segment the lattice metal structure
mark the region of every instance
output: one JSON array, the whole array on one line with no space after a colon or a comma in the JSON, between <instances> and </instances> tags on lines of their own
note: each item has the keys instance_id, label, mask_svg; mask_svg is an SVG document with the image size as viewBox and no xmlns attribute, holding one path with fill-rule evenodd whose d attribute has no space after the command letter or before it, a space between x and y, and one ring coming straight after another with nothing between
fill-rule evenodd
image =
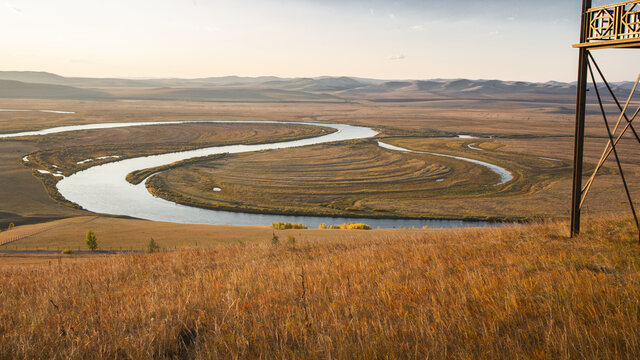
<instances>
[{"instance_id":1,"label":"lattice metal structure","mask_svg":"<svg viewBox=\"0 0 640 360\"><path fill-rule=\"evenodd\" d=\"M619 44L623 44L627 41L632 40L640 35L640 7L637 2L631 1L629 2L589 9L586 14L589 26L587 37L587 41L600 40L615 41Z\"/></svg>"},{"instance_id":2,"label":"lattice metal structure","mask_svg":"<svg viewBox=\"0 0 640 360\"><path fill-rule=\"evenodd\" d=\"M639 234L640 242L640 224L625 174L620 161L621 153L617 147L621 139L627 134L632 134L640 145L640 137L632 124L640 111L640 107L636 110L630 108L632 100L640 81L639 75L624 105L617 98L591 53L594 50L618 48L640 48L640 0L631 1L598 7L592 7L592 0L583 0L580 43L573 46L579 49L579 61L576 112L576 122L574 156L572 203L571 214L571 237L580 233L580 215L581 209L599 171L613 153L624 188ZM592 82L609 140L595 169L586 183L582 185L584 140L585 132L586 97L588 76ZM620 112L615 125L611 127L605 111L604 100L595 74L596 73Z\"/></svg>"}]
</instances>

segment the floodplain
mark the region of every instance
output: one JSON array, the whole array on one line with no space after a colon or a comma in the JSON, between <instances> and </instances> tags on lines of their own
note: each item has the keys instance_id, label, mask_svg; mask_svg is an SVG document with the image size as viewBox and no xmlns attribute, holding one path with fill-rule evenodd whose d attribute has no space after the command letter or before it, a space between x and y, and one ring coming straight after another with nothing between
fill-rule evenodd
<instances>
[{"instance_id":1,"label":"floodplain","mask_svg":"<svg viewBox=\"0 0 640 360\"><path fill-rule=\"evenodd\" d=\"M330 103L261 103L162 101L92 101L15 99L4 101L3 108L56 108L75 112L71 115L28 112L0 112L0 132L12 132L75 124L131 121L236 120L320 121L370 126L380 133L370 141L236 155L212 162L192 163L149 178L149 186L157 195L186 204L237 211L352 216L513 220L527 220L539 218L566 218L570 181L572 117L563 104L462 100L386 103L361 101ZM28 138L5 139L0 141L3 171L0 176L3 205L0 225L28 223L69 216L85 215L83 211L62 205L64 201L55 191L56 177L34 171L41 170L67 175L87 167L124 158L232 143L251 143L315 136L322 130L316 127L262 125L181 124L83 131ZM624 195L618 191L619 178L612 163L608 162L593 189L597 201L586 200L587 210L595 214L627 211ZM497 164L512 172L516 178L507 184L495 186L495 174L480 166L441 157L387 151L376 146L375 141L382 141L409 149L461 156ZM587 139L586 161L595 164L606 141L602 131L590 130ZM637 183L637 156L624 157L631 184ZM619 147L630 154L638 151L624 140ZM596 115L590 115L590 129L598 129ZM454 139L455 135L471 135L478 138ZM417 190L420 196L411 196L412 190ZM27 155L30 162L21 161Z\"/></svg>"}]
</instances>

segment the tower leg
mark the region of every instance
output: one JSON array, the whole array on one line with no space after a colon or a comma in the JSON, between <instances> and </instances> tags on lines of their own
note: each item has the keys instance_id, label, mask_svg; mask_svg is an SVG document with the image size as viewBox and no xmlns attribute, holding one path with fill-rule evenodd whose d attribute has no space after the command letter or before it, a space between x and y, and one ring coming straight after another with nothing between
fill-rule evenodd
<instances>
[{"instance_id":1,"label":"tower leg","mask_svg":"<svg viewBox=\"0 0 640 360\"><path fill-rule=\"evenodd\" d=\"M584 147L585 112L586 104L587 78L588 51L582 47L579 51L579 62L576 107L576 121L574 151L573 178L572 200L571 207L571 237L578 235L580 231L580 207L582 192L583 151ZM586 35L589 25L586 16L586 12L591 6L592 0L583 0L581 19L581 26L580 43L586 42Z\"/></svg>"},{"instance_id":2,"label":"tower leg","mask_svg":"<svg viewBox=\"0 0 640 360\"><path fill-rule=\"evenodd\" d=\"M583 152L584 148L584 136L585 120L587 81L587 72L588 52L584 49L580 49L576 109L576 121L574 151L573 176L572 198L571 211L571 237L577 236L580 232L580 205L582 193Z\"/></svg>"}]
</instances>

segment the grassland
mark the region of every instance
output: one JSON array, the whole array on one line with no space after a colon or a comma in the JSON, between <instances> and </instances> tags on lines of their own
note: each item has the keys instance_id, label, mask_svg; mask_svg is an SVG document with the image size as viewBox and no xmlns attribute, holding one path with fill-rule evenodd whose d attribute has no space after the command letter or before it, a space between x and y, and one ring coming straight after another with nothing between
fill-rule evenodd
<instances>
[{"instance_id":1,"label":"grassland","mask_svg":"<svg viewBox=\"0 0 640 360\"><path fill-rule=\"evenodd\" d=\"M86 250L85 237L87 231L92 230L97 236L100 250L117 251L123 250L143 251L152 237L165 249L180 249L196 247L213 247L223 244L238 244L249 239L266 239L271 237L272 229L268 226L247 227L180 224L157 222L143 220L98 216L83 216L44 223L18 226L11 230L0 232L0 244L8 243L0 246L0 250L7 252L40 251L52 251L58 253L63 249Z\"/></svg>"},{"instance_id":2,"label":"grassland","mask_svg":"<svg viewBox=\"0 0 640 360\"><path fill-rule=\"evenodd\" d=\"M196 358L409 358L464 359L475 358L634 359L640 356L640 249L631 220L608 219L587 221L582 236L568 240L566 223L550 223L506 229L475 229L436 231L421 230L412 233L344 230L287 230L297 238L294 244L273 246L268 238L248 238L242 243L229 243L206 250L197 249L146 255L117 255L78 263L53 261L40 268L26 265L0 269L0 358ZM297 234L302 231L333 235L319 240L301 240ZM332 238L338 232L348 236Z\"/></svg>"},{"instance_id":3,"label":"grassland","mask_svg":"<svg viewBox=\"0 0 640 360\"><path fill-rule=\"evenodd\" d=\"M341 239L346 241L352 239L367 240L373 232L377 237L391 237L399 230L393 229L379 229L363 232L357 232L338 230L300 229L281 231L270 226L236 226L181 224L149 221L136 219L101 216L81 216L42 223L17 226L13 230L0 232L0 252L10 255L24 255L24 253L49 253L58 254L66 248L79 252L87 250L85 240L87 231L92 230L98 238L99 250L110 252L129 251L139 252L144 251L152 237L165 250L180 250L198 248L213 248L223 245L242 245L254 242L270 241L274 233L285 240L289 234L301 241L319 241L329 239ZM402 233L408 236L419 234L425 230L421 229L402 229ZM429 229L433 233L443 230Z\"/></svg>"},{"instance_id":4,"label":"grassland","mask_svg":"<svg viewBox=\"0 0 640 360\"><path fill-rule=\"evenodd\" d=\"M236 155L177 168L154 176L147 181L147 186L154 195L183 204L208 208L262 213L317 214L341 216L437 218L477 219L510 221L537 218L561 218L565 216L566 202L570 193L550 195L549 189L571 180L570 161L505 150L501 139L440 139L416 137L390 137L382 134L381 138L384 142L410 149L467 157L492 163L508 169L514 177L512 181L499 186L500 177L485 167L453 159L425 154L409 154L380 148L373 139L341 144L320 145L304 148ZM610 206L608 211L622 210L625 202L617 202L621 205ZM605 176L612 172L605 168L601 174ZM223 191L214 191L215 186Z\"/></svg>"}]
</instances>

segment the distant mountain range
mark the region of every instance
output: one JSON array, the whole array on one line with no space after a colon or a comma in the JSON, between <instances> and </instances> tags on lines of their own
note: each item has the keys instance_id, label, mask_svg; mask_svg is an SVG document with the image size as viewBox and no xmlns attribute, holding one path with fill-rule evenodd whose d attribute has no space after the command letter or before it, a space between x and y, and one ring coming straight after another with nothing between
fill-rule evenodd
<instances>
[{"instance_id":1,"label":"distant mountain range","mask_svg":"<svg viewBox=\"0 0 640 360\"><path fill-rule=\"evenodd\" d=\"M49 99L89 99L108 98L112 96L109 93L102 91L91 89L85 89L69 86L35 83L30 83L11 80L0 80L0 98L26 98Z\"/></svg>"},{"instance_id":2,"label":"distant mountain range","mask_svg":"<svg viewBox=\"0 0 640 360\"><path fill-rule=\"evenodd\" d=\"M446 79L388 81L384 80L349 77L283 78L271 76L255 77L244 77L232 76L189 79L170 78L164 79L130 79L65 77L45 72L26 72L0 71L0 98L87 99L128 99L214 101L343 101L363 100L384 102L422 101L455 99L482 100L510 100L568 102L575 98L575 84L552 81L543 83L491 80ZM614 92L626 97L634 84L630 82L612 83Z\"/></svg>"}]
</instances>

